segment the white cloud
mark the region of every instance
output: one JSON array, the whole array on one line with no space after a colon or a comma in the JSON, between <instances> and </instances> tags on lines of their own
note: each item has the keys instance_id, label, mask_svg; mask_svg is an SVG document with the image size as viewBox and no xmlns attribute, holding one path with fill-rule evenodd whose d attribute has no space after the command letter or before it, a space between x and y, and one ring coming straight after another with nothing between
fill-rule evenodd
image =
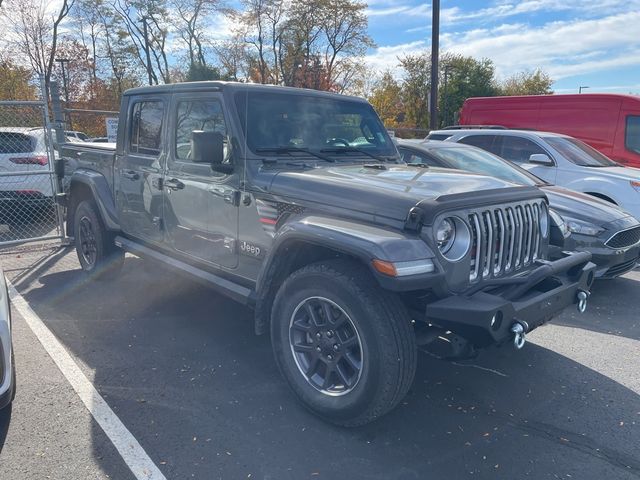
<instances>
[{"instance_id":1,"label":"white cloud","mask_svg":"<svg viewBox=\"0 0 640 480\"><path fill-rule=\"evenodd\" d=\"M640 23L640 11L623 14L613 15L597 19L554 22L538 27L520 25L512 27L502 26L491 29L478 29L460 33L446 33L441 36L441 49L479 58L487 57L495 61L499 75L507 75L520 70L540 67L549 72L554 79L625 65L640 65L639 54L634 53L640 48L640 37L636 28Z\"/></svg>"},{"instance_id":2,"label":"white cloud","mask_svg":"<svg viewBox=\"0 0 640 480\"><path fill-rule=\"evenodd\" d=\"M374 69L378 71L391 70L395 70L398 65L398 58L408 54L419 53L425 50L426 46L426 42L421 40L393 46L385 46L377 48L375 52L365 57L365 62Z\"/></svg>"}]
</instances>

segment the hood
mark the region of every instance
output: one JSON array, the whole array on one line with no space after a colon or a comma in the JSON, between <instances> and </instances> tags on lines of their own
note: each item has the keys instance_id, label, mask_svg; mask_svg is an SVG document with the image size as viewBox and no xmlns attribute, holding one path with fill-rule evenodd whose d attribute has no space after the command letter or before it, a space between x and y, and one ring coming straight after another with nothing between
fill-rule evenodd
<instances>
[{"instance_id":1,"label":"hood","mask_svg":"<svg viewBox=\"0 0 640 480\"><path fill-rule=\"evenodd\" d=\"M631 167L615 166L610 167L585 167L592 171L596 174L602 175L614 178L631 181L632 180L640 181L640 169Z\"/></svg>"},{"instance_id":2,"label":"hood","mask_svg":"<svg viewBox=\"0 0 640 480\"><path fill-rule=\"evenodd\" d=\"M550 207L564 217L570 217L576 219L587 221L596 225L601 226L611 223L624 218L631 217L631 215L612 203L601 200L589 195L555 186L545 186L541 188L546 194L548 198Z\"/></svg>"},{"instance_id":3,"label":"hood","mask_svg":"<svg viewBox=\"0 0 640 480\"><path fill-rule=\"evenodd\" d=\"M298 172L287 171L278 173L273 179L270 189L271 193L301 200L301 202L349 209L395 219L405 219L410 208L425 199L434 199L442 196L469 192L497 190L516 187L525 188L491 177L449 169L411 167L403 165L376 165L372 168L358 165L324 167Z\"/></svg>"}]
</instances>

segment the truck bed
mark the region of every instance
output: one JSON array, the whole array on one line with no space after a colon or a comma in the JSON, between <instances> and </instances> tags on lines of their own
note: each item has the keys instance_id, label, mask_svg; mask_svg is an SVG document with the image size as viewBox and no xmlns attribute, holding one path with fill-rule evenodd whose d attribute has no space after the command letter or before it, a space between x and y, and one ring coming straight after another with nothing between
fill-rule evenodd
<instances>
[{"instance_id":1,"label":"truck bed","mask_svg":"<svg viewBox=\"0 0 640 480\"><path fill-rule=\"evenodd\" d=\"M86 169L93 170L100 173L105 176L110 186L113 186L113 170L116 148L116 143L94 143L87 142L83 143L66 143L61 145L61 155L65 165L65 178L63 183L67 185L74 171L78 169Z\"/></svg>"}]
</instances>

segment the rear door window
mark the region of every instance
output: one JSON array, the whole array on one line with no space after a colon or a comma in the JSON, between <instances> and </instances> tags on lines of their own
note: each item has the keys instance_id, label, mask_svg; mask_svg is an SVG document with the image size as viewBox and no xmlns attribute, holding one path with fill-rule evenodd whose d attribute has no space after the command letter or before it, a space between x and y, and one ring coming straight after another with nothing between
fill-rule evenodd
<instances>
[{"instance_id":1,"label":"rear door window","mask_svg":"<svg viewBox=\"0 0 640 480\"><path fill-rule=\"evenodd\" d=\"M162 101L144 101L135 103L131 111L129 153L136 154L156 156L160 154L164 109Z\"/></svg>"},{"instance_id":2,"label":"rear door window","mask_svg":"<svg viewBox=\"0 0 640 480\"><path fill-rule=\"evenodd\" d=\"M429 134L426 138L429 140L433 140L442 141L452 136L452 134L436 133L431 133L433 134Z\"/></svg>"},{"instance_id":3,"label":"rear door window","mask_svg":"<svg viewBox=\"0 0 640 480\"><path fill-rule=\"evenodd\" d=\"M35 151L36 144L37 142L35 138L26 134L15 132L0 132L0 154L7 154L30 153Z\"/></svg>"},{"instance_id":4,"label":"rear door window","mask_svg":"<svg viewBox=\"0 0 640 480\"><path fill-rule=\"evenodd\" d=\"M518 163L527 163L532 154L548 154L545 150L534 142L526 138L514 136L504 136L502 140L502 148L499 154L502 157L508 160Z\"/></svg>"},{"instance_id":5,"label":"rear door window","mask_svg":"<svg viewBox=\"0 0 640 480\"><path fill-rule=\"evenodd\" d=\"M477 147L495 154L499 154L499 147L496 135L468 135L459 140L458 143L461 143Z\"/></svg>"},{"instance_id":6,"label":"rear door window","mask_svg":"<svg viewBox=\"0 0 640 480\"><path fill-rule=\"evenodd\" d=\"M632 116L630 115L626 117L625 143L625 147L629 150L636 153L640 154L640 116Z\"/></svg>"}]
</instances>

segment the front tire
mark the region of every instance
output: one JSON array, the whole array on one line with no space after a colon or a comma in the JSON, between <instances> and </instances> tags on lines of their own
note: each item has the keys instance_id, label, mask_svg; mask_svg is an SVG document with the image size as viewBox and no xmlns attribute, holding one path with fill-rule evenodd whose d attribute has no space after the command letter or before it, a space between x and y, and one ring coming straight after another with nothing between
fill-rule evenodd
<instances>
[{"instance_id":1,"label":"front tire","mask_svg":"<svg viewBox=\"0 0 640 480\"><path fill-rule=\"evenodd\" d=\"M366 268L350 260L333 260L306 266L292 274L282 285L275 298L271 323L271 338L276 362L292 390L307 408L324 419L341 426L355 426L368 423L390 411L401 401L412 384L415 372L417 352L414 332L406 309L397 296L380 288Z\"/></svg>"},{"instance_id":2,"label":"front tire","mask_svg":"<svg viewBox=\"0 0 640 480\"><path fill-rule=\"evenodd\" d=\"M94 202L85 200L78 205L74 217L74 229L76 252L83 271L94 276L99 279L110 279L118 275L124 262L124 252L114 244L114 235L106 229L97 213Z\"/></svg>"}]
</instances>

